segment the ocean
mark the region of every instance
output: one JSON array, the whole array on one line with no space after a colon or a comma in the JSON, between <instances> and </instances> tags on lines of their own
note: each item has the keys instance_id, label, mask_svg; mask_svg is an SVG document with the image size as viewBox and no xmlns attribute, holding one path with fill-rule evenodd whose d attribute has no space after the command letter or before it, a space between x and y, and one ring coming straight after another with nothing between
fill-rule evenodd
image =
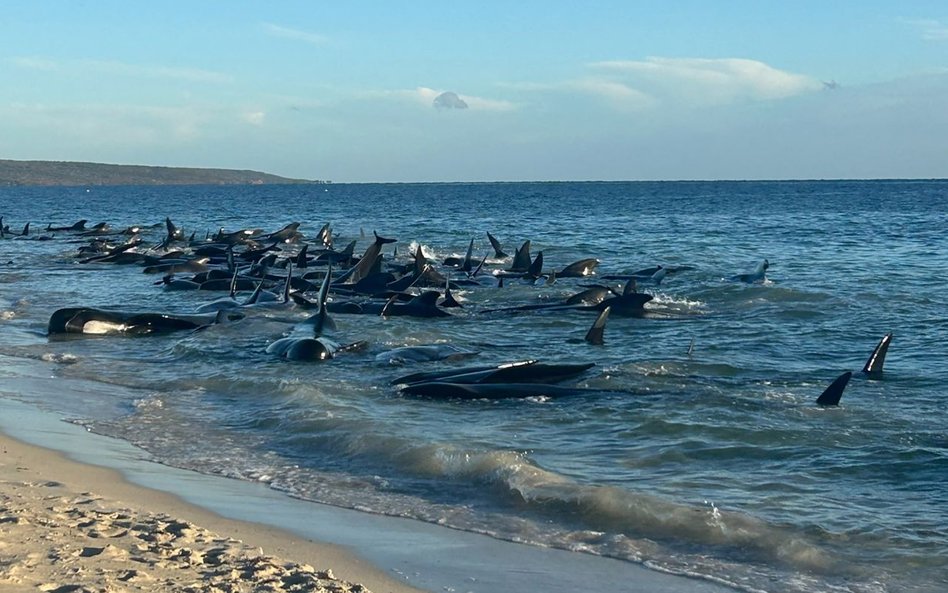
<instances>
[{"instance_id":1,"label":"ocean","mask_svg":"<svg viewBox=\"0 0 948 593\"><path fill-rule=\"evenodd\" d=\"M58 393L1 392L104 435L127 441L165 465L265 484L294 498L431 523L515 542L608 557L751 591L887 593L944 591L948 586L948 300L948 180L871 181L350 184L267 186L0 188L0 214L15 233L30 221L31 235L0 240L0 378L5 385L41 363L57 378ZM160 243L166 217L195 237L253 227L272 232L294 221L309 240L330 222L338 249L355 239L359 255L371 244L372 231L398 240L382 250L387 262L404 263L419 246L442 274L464 276L439 264L448 256L463 256L473 238L475 260L487 256L483 285L452 290L464 306L436 319L352 314L333 314L339 342L366 341L366 347L322 362L293 362L267 354L266 347L312 313L295 307L247 311L246 319L200 331L143 336L47 336L49 317L58 308L85 306L131 311L190 313L223 294L207 291L171 291L137 265L79 263L78 250L91 239L45 227L106 221L116 230L141 224L145 248ZM404 395L390 381L407 373L536 359L548 363L596 363L592 369L566 384L585 388L572 396L486 400L434 399ZM610 316L600 346L582 340L596 316L588 311L489 312L498 308L559 302L592 284L656 265L673 270L658 284L640 280L638 289L653 296L640 317ZM490 274L511 264L495 257L485 233L496 236L510 255L527 239L549 272L586 257L600 260L595 276L532 283L510 278L499 287ZM392 362L385 354L397 347L447 343L472 353L462 361ZM894 333L881 380L859 373L880 337ZM846 370L855 372L838 407L820 407L814 401L831 381ZM748 284L731 278L769 261L766 281Z\"/></svg>"}]
</instances>

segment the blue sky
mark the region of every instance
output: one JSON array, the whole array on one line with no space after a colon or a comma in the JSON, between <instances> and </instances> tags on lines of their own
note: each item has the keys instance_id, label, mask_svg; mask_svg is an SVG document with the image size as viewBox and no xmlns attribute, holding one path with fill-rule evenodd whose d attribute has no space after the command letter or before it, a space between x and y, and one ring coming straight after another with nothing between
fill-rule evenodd
<instances>
[{"instance_id":1,"label":"blue sky","mask_svg":"<svg viewBox=\"0 0 948 593\"><path fill-rule=\"evenodd\" d=\"M258 169L287 176L338 181L425 181L948 177L948 4L942 1L800 1L636 2L632 1L406 2L45 1L6 3L0 27L0 158L62 160Z\"/></svg>"}]
</instances>

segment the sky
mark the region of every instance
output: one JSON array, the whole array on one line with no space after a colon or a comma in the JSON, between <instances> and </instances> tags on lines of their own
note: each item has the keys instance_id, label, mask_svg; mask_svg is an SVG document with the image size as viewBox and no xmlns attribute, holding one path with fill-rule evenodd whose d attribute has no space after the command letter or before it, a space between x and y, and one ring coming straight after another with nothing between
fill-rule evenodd
<instances>
[{"instance_id":1,"label":"sky","mask_svg":"<svg viewBox=\"0 0 948 593\"><path fill-rule=\"evenodd\" d=\"M0 9L0 158L254 169L291 177L346 182L889 178L948 178L948 2L859 0L586 1L273 1L163 0L159 2L13 0Z\"/></svg>"}]
</instances>

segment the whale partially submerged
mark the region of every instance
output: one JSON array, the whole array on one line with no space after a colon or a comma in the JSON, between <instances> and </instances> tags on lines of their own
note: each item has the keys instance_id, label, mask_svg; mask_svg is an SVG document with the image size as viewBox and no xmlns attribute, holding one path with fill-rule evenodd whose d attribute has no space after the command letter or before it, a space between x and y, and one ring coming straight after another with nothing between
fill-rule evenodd
<instances>
[{"instance_id":1,"label":"whale partially submerged","mask_svg":"<svg viewBox=\"0 0 948 593\"><path fill-rule=\"evenodd\" d=\"M752 273L746 273L734 275L730 279L731 281L749 283L754 283L766 281L766 272L770 265L768 260L764 259Z\"/></svg>"},{"instance_id":2,"label":"whale partially submerged","mask_svg":"<svg viewBox=\"0 0 948 593\"><path fill-rule=\"evenodd\" d=\"M111 334L144 335L176 331L201 329L215 324L242 319L242 314L226 311L208 314L178 314L145 312L141 313L134 313L86 307L71 307L57 310L50 317L47 330L49 335L64 334L106 335Z\"/></svg>"},{"instance_id":3,"label":"whale partially submerged","mask_svg":"<svg viewBox=\"0 0 948 593\"><path fill-rule=\"evenodd\" d=\"M554 385L543 383L514 383L462 384L446 382L432 382L406 386L401 392L405 394L437 399L520 399L534 397L558 398L578 395L586 393L601 393L602 390Z\"/></svg>"},{"instance_id":4,"label":"whale partially submerged","mask_svg":"<svg viewBox=\"0 0 948 593\"><path fill-rule=\"evenodd\" d=\"M548 364L533 359L496 365L472 366L448 370L415 373L394 379L391 383L396 384L410 385L437 381L464 384L478 383L482 384L493 383L527 382L538 383L554 383L576 377L595 366L596 363Z\"/></svg>"},{"instance_id":5,"label":"whale partially submerged","mask_svg":"<svg viewBox=\"0 0 948 593\"><path fill-rule=\"evenodd\" d=\"M593 367L596 363L551 364L530 360L526 360L498 365L466 367L452 370L410 374L393 380L393 384L403 385L400 390L402 394L438 399L501 399L539 397L548 397L552 398L603 391L579 387L556 385L563 381L577 377Z\"/></svg>"},{"instance_id":6,"label":"whale partially submerged","mask_svg":"<svg viewBox=\"0 0 948 593\"><path fill-rule=\"evenodd\" d=\"M337 353L360 348L365 346L365 342L361 341L346 345L341 344L326 335L327 331L335 328L334 322L329 318L326 304L331 278L331 265L321 284L318 301L318 311L296 326L290 336L278 339L272 343L266 348L266 352L288 360L301 361L321 361L334 358Z\"/></svg>"}]
</instances>

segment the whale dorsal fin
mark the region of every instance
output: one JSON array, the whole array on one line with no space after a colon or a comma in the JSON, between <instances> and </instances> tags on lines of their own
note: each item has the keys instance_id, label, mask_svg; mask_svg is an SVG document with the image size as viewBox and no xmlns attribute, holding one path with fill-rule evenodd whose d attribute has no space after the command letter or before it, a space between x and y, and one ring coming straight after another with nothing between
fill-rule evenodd
<instances>
[{"instance_id":1,"label":"whale dorsal fin","mask_svg":"<svg viewBox=\"0 0 948 593\"><path fill-rule=\"evenodd\" d=\"M531 264L530 251L531 244L530 240L526 240L519 249L515 253L511 267L511 271L525 272L529 269Z\"/></svg>"},{"instance_id":2,"label":"whale dorsal fin","mask_svg":"<svg viewBox=\"0 0 948 593\"><path fill-rule=\"evenodd\" d=\"M244 304L248 305L256 303L259 299L263 289L263 279L257 285L252 293Z\"/></svg>"},{"instance_id":3,"label":"whale dorsal fin","mask_svg":"<svg viewBox=\"0 0 948 593\"><path fill-rule=\"evenodd\" d=\"M238 270L235 265L229 291L229 295L231 299L234 299L237 291Z\"/></svg>"},{"instance_id":4,"label":"whale dorsal fin","mask_svg":"<svg viewBox=\"0 0 948 593\"><path fill-rule=\"evenodd\" d=\"M450 284L450 279L446 279L446 283L444 295L444 300L441 306L444 307L462 307L461 303L456 300L451 291Z\"/></svg>"},{"instance_id":5,"label":"whale dorsal fin","mask_svg":"<svg viewBox=\"0 0 948 593\"><path fill-rule=\"evenodd\" d=\"M663 280L667 274L667 269L659 265L659 269L655 273L650 276L650 280L656 285L660 285Z\"/></svg>"},{"instance_id":6,"label":"whale dorsal fin","mask_svg":"<svg viewBox=\"0 0 948 593\"><path fill-rule=\"evenodd\" d=\"M585 336L585 340L591 344L596 345L604 345L604 329L612 307L607 306L600 312L595 321Z\"/></svg>"},{"instance_id":7,"label":"whale dorsal fin","mask_svg":"<svg viewBox=\"0 0 948 593\"><path fill-rule=\"evenodd\" d=\"M381 313L380 311L380 316L384 317L388 315L387 314L389 309L398 297L398 293L390 297L382 308Z\"/></svg>"},{"instance_id":8,"label":"whale dorsal fin","mask_svg":"<svg viewBox=\"0 0 948 593\"><path fill-rule=\"evenodd\" d=\"M852 371L847 371L842 374L831 383L818 398L816 404L823 406L837 406L848 383L852 375Z\"/></svg>"},{"instance_id":9,"label":"whale dorsal fin","mask_svg":"<svg viewBox=\"0 0 948 593\"><path fill-rule=\"evenodd\" d=\"M344 256L348 259L352 257L354 252L354 249L356 245L356 240L352 240L340 254Z\"/></svg>"},{"instance_id":10,"label":"whale dorsal fin","mask_svg":"<svg viewBox=\"0 0 948 593\"><path fill-rule=\"evenodd\" d=\"M473 237L470 241L468 249L464 258L461 266L461 270L466 272L470 272L473 266L472 263L472 256L474 241Z\"/></svg>"},{"instance_id":11,"label":"whale dorsal fin","mask_svg":"<svg viewBox=\"0 0 948 593\"><path fill-rule=\"evenodd\" d=\"M304 244L302 248L297 255L295 259L297 268L302 269L307 268L307 258L308 244Z\"/></svg>"},{"instance_id":12,"label":"whale dorsal fin","mask_svg":"<svg viewBox=\"0 0 948 593\"><path fill-rule=\"evenodd\" d=\"M327 329L335 330L335 324L331 318L329 318L326 304L331 283L332 267L331 262L321 284L318 296L318 304L319 308L316 314L312 317L314 328L314 337L318 337Z\"/></svg>"},{"instance_id":13,"label":"whale dorsal fin","mask_svg":"<svg viewBox=\"0 0 948 593\"><path fill-rule=\"evenodd\" d=\"M286 303L290 301L290 297L289 296L291 288L293 272L293 265L292 260L289 260L287 268L287 275L284 287L283 294L283 302Z\"/></svg>"},{"instance_id":14,"label":"whale dorsal fin","mask_svg":"<svg viewBox=\"0 0 948 593\"><path fill-rule=\"evenodd\" d=\"M542 275L543 261L543 252L541 251L537 253L535 258L528 268L527 273L530 277L534 278L538 278Z\"/></svg>"},{"instance_id":15,"label":"whale dorsal fin","mask_svg":"<svg viewBox=\"0 0 948 593\"><path fill-rule=\"evenodd\" d=\"M887 353L893 335L891 332L884 335L873 351L861 372L866 374L871 378L881 378L883 371L883 367Z\"/></svg>"},{"instance_id":16,"label":"whale dorsal fin","mask_svg":"<svg viewBox=\"0 0 948 593\"><path fill-rule=\"evenodd\" d=\"M488 256L489 255L485 255L478 265L469 273L469 277L472 278L476 277L480 272Z\"/></svg>"}]
</instances>

